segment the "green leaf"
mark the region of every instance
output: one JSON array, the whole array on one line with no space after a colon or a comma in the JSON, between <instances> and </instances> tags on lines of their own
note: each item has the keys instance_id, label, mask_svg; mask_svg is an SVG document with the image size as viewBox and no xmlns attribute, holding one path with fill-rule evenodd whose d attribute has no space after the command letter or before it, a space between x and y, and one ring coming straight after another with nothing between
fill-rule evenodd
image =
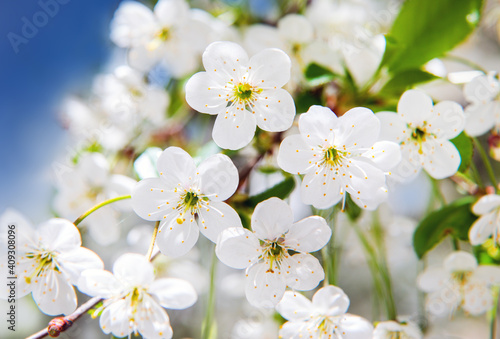
<instances>
[{"instance_id":1,"label":"green leaf","mask_svg":"<svg viewBox=\"0 0 500 339\"><path fill-rule=\"evenodd\" d=\"M472 224L477 218L471 211L471 205L475 202L475 198L468 196L460 199L438 210L431 213L419 223L414 233L413 242L414 249L418 257L421 258L444 238L448 235L458 238L458 239L468 241L468 232Z\"/></svg>"},{"instance_id":2,"label":"green leaf","mask_svg":"<svg viewBox=\"0 0 500 339\"><path fill-rule=\"evenodd\" d=\"M309 108L313 105L322 105L321 95L320 91L319 93L315 91L301 91L297 96L296 94L295 100L296 112L299 113L307 112Z\"/></svg>"},{"instance_id":3,"label":"green leaf","mask_svg":"<svg viewBox=\"0 0 500 339\"><path fill-rule=\"evenodd\" d=\"M388 66L390 73L396 73L407 69L418 68L430 60L441 56L464 40L474 29L478 25L483 1L479 0L406 0L395 20L388 36L385 54L382 63Z\"/></svg>"},{"instance_id":4,"label":"green leaf","mask_svg":"<svg viewBox=\"0 0 500 339\"><path fill-rule=\"evenodd\" d=\"M289 196L292 191L294 190L295 186L295 181L292 176L288 176L281 182L272 187L265 191L259 194L249 197L247 202L250 206L255 207L259 203L272 197L277 197L281 199L284 199Z\"/></svg>"},{"instance_id":5,"label":"green leaf","mask_svg":"<svg viewBox=\"0 0 500 339\"><path fill-rule=\"evenodd\" d=\"M405 70L394 75L384 86L380 91L380 93L385 94L389 94L399 96L406 90L415 85L418 84L431 81L440 78L432 74L424 71L420 69L411 69L409 70Z\"/></svg>"},{"instance_id":6,"label":"green leaf","mask_svg":"<svg viewBox=\"0 0 500 339\"><path fill-rule=\"evenodd\" d=\"M345 209L349 218L351 221L355 221L361 216L362 210L352 199L349 193L346 198Z\"/></svg>"},{"instance_id":7,"label":"green leaf","mask_svg":"<svg viewBox=\"0 0 500 339\"><path fill-rule=\"evenodd\" d=\"M461 157L461 163L458 172L465 173L468 169L471 163L473 154L473 143L471 139L463 132L450 141L455 145L459 152Z\"/></svg>"},{"instance_id":8,"label":"green leaf","mask_svg":"<svg viewBox=\"0 0 500 339\"><path fill-rule=\"evenodd\" d=\"M307 67L304 74L306 79L311 86L316 86L324 84L333 80L337 76L332 71L320 65L315 63L310 63Z\"/></svg>"}]
</instances>

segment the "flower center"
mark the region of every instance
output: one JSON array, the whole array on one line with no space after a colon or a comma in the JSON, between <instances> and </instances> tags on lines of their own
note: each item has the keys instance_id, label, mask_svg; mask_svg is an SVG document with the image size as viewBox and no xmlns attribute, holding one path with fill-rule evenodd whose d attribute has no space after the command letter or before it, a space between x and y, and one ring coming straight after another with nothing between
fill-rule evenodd
<instances>
[{"instance_id":1,"label":"flower center","mask_svg":"<svg viewBox=\"0 0 500 339\"><path fill-rule=\"evenodd\" d=\"M324 156L323 162L328 165L335 166L339 165L342 160L345 156L345 152L341 152L334 148L335 147L330 147L325 151Z\"/></svg>"},{"instance_id":2,"label":"flower center","mask_svg":"<svg viewBox=\"0 0 500 339\"><path fill-rule=\"evenodd\" d=\"M419 149L418 152L419 154L423 154L422 145L422 143L426 141L426 137L428 134L425 127L416 127L411 134L411 139L419 145Z\"/></svg>"},{"instance_id":3,"label":"flower center","mask_svg":"<svg viewBox=\"0 0 500 339\"><path fill-rule=\"evenodd\" d=\"M168 40L168 39L170 35L170 30L168 28L164 27L157 33L156 32L156 36L159 40L164 41Z\"/></svg>"},{"instance_id":4,"label":"flower center","mask_svg":"<svg viewBox=\"0 0 500 339\"><path fill-rule=\"evenodd\" d=\"M452 273L452 275L453 279L460 284L465 284L468 280L469 278L472 274L472 272L468 271L456 271Z\"/></svg>"},{"instance_id":5,"label":"flower center","mask_svg":"<svg viewBox=\"0 0 500 339\"><path fill-rule=\"evenodd\" d=\"M388 331L387 334L387 338L390 339L404 339L408 338L404 332L398 331Z\"/></svg>"},{"instance_id":6,"label":"flower center","mask_svg":"<svg viewBox=\"0 0 500 339\"><path fill-rule=\"evenodd\" d=\"M252 91L251 86L247 83L243 84L239 84L236 89L236 95L239 99L244 100L249 99L252 95Z\"/></svg>"},{"instance_id":7,"label":"flower center","mask_svg":"<svg viewBox=\"0 0 500 339\"><path fill-rule=\"evenodd\" d=\"M56 265L55 260L56 253L49 251L45 250L41 250L37 252L27 252L26 257L30 259L34 259L38 264L37 266L30 276L25 278L26 283L30 284L33 277L40 277L46 270L53 269L57 271L59 270Z\"/></svg>"},{"instance_id":8,"label":"flower center","mask_svg":"<svg viewBox=\"0 0 500 339\"><path fill-rule=\"evenodd\" d=\"M196 214L200 207L201 209L201 204L202 200L206 201L210 200L206 197L203 197L192 191L186 191L182 196L178 204L177 209L181 211L180 215L176 220L178 224L182 224L185 220L185 214L189 212L194 219L195 212Z\"/></svg>"},{"instance_id":9,"label":"flower center","mask_svg":"<svg viewBox=\"0 0 500 339\"><path fill-rule=\"evenodd\" d=\"M285 238L281 238L271 241L265 241L260 244L263 248L263 253L261 258L269 262L270 266L267 272L271 272L274 273L273 268L273 264L275 263L279 266L284 257L288 256L288 252L283 244Z\"/></svg>"}]
</instances>

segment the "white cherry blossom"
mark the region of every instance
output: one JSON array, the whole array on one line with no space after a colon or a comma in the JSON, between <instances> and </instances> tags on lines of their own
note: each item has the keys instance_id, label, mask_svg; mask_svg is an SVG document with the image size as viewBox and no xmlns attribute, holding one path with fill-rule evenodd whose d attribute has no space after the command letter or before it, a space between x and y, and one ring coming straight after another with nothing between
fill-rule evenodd
<instances>
[{"instance_id":1,"label":"white cherry blossom","mask_svg":"<svg viewBox=\"0 0 500 339\"><path fill-rule=\"evenodd\" d=\"M208 43L207 39L210 33L210 27L204 22L197 19L185 0L160 0L155 6L153 11L138 1L127 1L120 4L111 23L111 40L120 47L129 48L128 61L131 66L142 71L147 71L162 60L166 63L168 69L174 77L178 78L193 72L199 66L199 56Z\"/></svg>"},{"instance_id":2,"label":"white cherry blossom","mask_svg":"<svg viewBox=\"0 0 500 339\"><path fill-rule=\"evenodd\" d=\"M375 115L381 120L381 128L380 139L396 142L400 144L403 159L398 167L394 171L398 178L402 180L414 178L423 167L432 178L441 179L451 176L457 172L461 162L460 154L454 144L449 141L457 136L464 130L465 118L462 107L454 101L442 101L434 105L431 98L423 92L418 90L407 90L401 97L398 103L397 113L391 112L380 112Z\"/></svg>"},{"instance_id":3,"label":"white cherry blossom","mask_svg":"<svg viewBox=\"0 0 500 339\"><path fill-rule=\"evenodd\" d=\"M214 42L208 46L203 55L203 62L206 72L198 72L190 78L186 85L186 100L191 107L202 113L217 115L212 135L216 144L222 148L231 149L239 149L249 144L253 137L257 126L264 130L273 132L284 131L292 125L295 114L295 107L294 102L290 94L282 88L289 80L291 63L290 59L283 51L276 49L266 49L250 58L240 45L230 42Z\"/></svg>"},{"instance_id":4,"label":"white cherry blossom","mask_svg":"<svg viewBox=\"0 0 500 339\"><path fill-rule=\"evenodd\" d=\"M478 315L485 312L491 308L493 304L492 286L500 284L500 268L495 266L485 265L478 265L477 261L472 254L462 251L455 251L445 258L443 267L432 267L427 269L419 275L417 283L419 288L428 294L426 302L426 309L432 314L436 316L449 316L459 307L465 311L473 315Z\"/></svg>"},{"instance_id":5,"label":"white cherry blossom","mask_svg":"<svg viewBox=\"0 0 500 339\"><path fill-rule=\"evenodd\" d=\"M258 204L255 209L251 219L252 231L242 228L228 228L221 233L217 242L216 253L219 259L228 266L239 269L246 269L246 284L245 288L246 296L251 305L267 308L273 307L281 300L287 286L297 290L310 290L316 287L320 281L324 279L324 271L318 260L309 253L319 250L327 244L331 236L331 230L324 219L318 216L311 216L293 224L293 216L291 208L283 201L277 198L271 198ZM288 250L292 250L299 253L291 255Z\"/></svg>"},{"instance_id":6,"label":"white cherry blossom","mask_svg":"<svg viewBox=\"0 0 500 339\"><path fill-rule=\"evenodd\" d=\"M314 295L311 301L304 296L295 292L287 291L284 296L282 301L277 305L276 309L284 318L288 320L281 328L279 334L279 339L298 339L302 338L321 339L372 339L373 326L364 318L346 313L350 303L348 296L339 288L333 285L329 285L318 290Z\"/></svg>"},{"instance_id":7,"label":"white cherry blossom","mask_svg":"<svg viewBox=\"0 0 500 339\"><path fill-rule=\"evenodd\" d=\"M391 339L395 338L402 339L422 339L423 337L422 333L419 328L415 323L411 322L401 321L402 322L394 321L384 321L377 323L373 333L373 339Z\"/></svg>"},{"instance_id":8,"label":"white cherry blossom","mask_svg":"<svg viewBox=\"0 0 500 339\"><path fill-rule=\"evenodd\" d=\"M229 227L242 227L240 218L234 209L223 201L232 196L238 186L238 171L228 156L220 154L214 155L206 159L197 167L189 154L180 148L176 147L169 147L163 151L157 161L157 171L161 177L143 179L137 184L132 193L132 205L135 212L142 218L152 221L161 221L157 241L157 245L163 254L176 257L186 254L196 243L200 232L213 242L217 242L217 237L222 230Z\"/></svg>"},{"instance_id":9,"label":"white cherry blossom","mask_svg":"<svg viewBox=\"0 0 500 339\"><path fill-rule=\"evenodd\" d=\"M493 128L500 129L500 102L499 98L500 90L500 83L495 72L487 74L478 76L474 78L464 86L464 96L470 104L465 109L466 124L465 125L465 132L471 136L479 136L484 134Z\"/></svg>"},{"instance_id":10,"label":"white cherry blossom","mask_svg":"<svg viewBox=\"0 0 500 339\"><path fill-rule=\"evenodd\" d=\"M494 194L489 194L482 197L473 205L472 209L473 213L480 216L472 225L469 231L469 239L472 245L481 245L492 236L494 242L500 243L500 195Z\"/></svg>"},{"instance_id":11,"label":"white cherry blossom","mask_svg":"<svg viewBox=\"0 0 500 339\"><path fill-rule=\"evenodd\" d=\"M348 192L356 204L363 208L373 210L386 198L387 194L385 171L389 170L399 163L401 157L398 144L387 141L377 142L379 135L379 122L371 110L364 108L353 108L339 118L327 107L311 106L307 113L302 114L299 119L299 128L300 134L288 136L281 143L278 156L278 163L281 168L289 173L305 175L301 185L301 193L303 202L322 209L330 207L339 202Z\"/></svg>"},{"instance_id":12,"label":"white cherry blossom","mask_svg":"<svg viewBox=\"0 0 500 339\"><path fill-rule=\"evenodd\" d=\"M100 325L103 332L107 334L111 333L116 337L122 337L132 334L140 333L144 338L154 339L171 338L173 334L168 315L164 308L175 309L184 309L193 305L197 299L197 295L193 287L186 281L180 279L170 278L155 279L153 266L143 255L127 253L118 258L113 266L113 274L109 271L93 269L84 271L79 280L78 286L79 290L91 296L97 296L104 299L102 306L95 313L103 312L100 317Z\"/></svg>"},{"instance_id":13,"label":"white cherry blossom","mask_svg":"<svg viewBox=\"0 0 500 339\"><path fill-rule=\"evenodd\" d=\"M39 309L47 315L71 314L77 307L77 298L73 285L77 284L80 274L87 269L103 269L103 263L99 256L92 251L81 246L81 237L77 228L69 221L59 218L50 219L34 228L26 218L14 210L7 210L0 218L1 225L6 229L1 231L6 233L7 225L15 225L16 243L16 256L17 260L14 271L16 276L16 298L20 298L30 293ZM7 261L5 255L7 251L2 250L0 269L3 280L10 270L7 266ZM0 296L5 299L8 294L4 283ZM2 246L6 246L7 242L1 239Z\"/></svg>"}]
</instances>

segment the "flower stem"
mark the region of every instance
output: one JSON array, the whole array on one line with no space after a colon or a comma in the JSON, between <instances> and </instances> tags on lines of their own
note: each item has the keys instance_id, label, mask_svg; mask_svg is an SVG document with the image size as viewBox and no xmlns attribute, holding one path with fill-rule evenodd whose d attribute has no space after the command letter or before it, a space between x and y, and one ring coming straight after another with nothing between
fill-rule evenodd
<instances>
[{"instance_id":1,"label":"flower stem","mask_svg":"<svg viewBox=\"0 0 500 339\"><path fill-rule=\"evenodd\" d=\"M459 56L447 54L443 57L451 61L454 61L458 63L462 64L471 68L474 69L481 71L486 74L488 73L485 69L476 63L472 61Z\"/></svg>"},{"instance_id":2,"label":"flower stem","mask_svg":"<svg viewBox=\"0 0 500 339\"><path fill-rule=\"evenodd\" d=\"M202 333L201 335L202 339L214 339L217 337L216 332L217 331L216 326L214 315L215 315L215 280L217 261L217 259L214 248L212 258L210 274L210 284L208 301L207 310L202 326Z\"/></svg>"},{"instance_id":3,"label":"flower stem","mask_svg":"<svg viewBox=\"0 0 500 339\"><path fill-rule=\"evenodd\" d=\"M474 162L472 160L470 166L470 167L473 174L476 180L476 184L478 185L480 189L484 189L484 185L478 170Z\"/></svg>"},{"instance_id":4,"label":"flower stem","mask_svg":"<svg viewBox=\"0 0 500 339\"><path fill-rule=\"evenodd\" d=\"M155 226L153 233L148 251L146 255L146 258L150 261L152 261L152 254L154 247L155 242L159 227L160 221L156 221Z\"/></svg>"},{"instance_id":5,"label":"flower stem","mask_svg":"<svg viewBox=\"0 0 500 339\"><path fill-rule=\"evenodd\" d=\"M339 255L340 255L339 251L336 251L336 245L335 238L336 234L335 227L335 220L338 209L334 207L329 210L320 210L313 208L312 209L313 214L325 218L332 231L331 237L329 241L321 250L323 268L325 272L325 278L323 284L325 286L332 285L336 285L337 281L337 271Z\"/></svg>"},{"instance_id":6,"label":"flower stem","mask_svg":"<svg viewBox=\"0 0 500 339\"><path fill-rule=\"evenodd\" d=\"M499 290L497 286L495 289L494 287L494 293L493 302L494 302L492 310L490 312L490 318L491 316L490 323L490 339L496 339L496 325L498 308L499 296Z\"/></svg>"},{"instance_id":7,"label":"flower stem","mask_svg":"<svg viewBox=\"0 0 500 339\"><path fill-rule=\"evenodd\" d=\"M432 191L435 198L440 202L441 206L445 206L446 204L445 198L444 197L440 189L438 180L434 179L433 177L429 176L432 186Z\"/></svg>"},{"instance_id":8,"label":"flower stem","mask_svg":"<svg viewBox=\"0 0 500 339\"><path fill-rule=\"evenodd\" d=\"M114 202L131 198L131 195L127 195L125 196L121 196L110 199L103 202L93 207L83 214L76 219L73 223L76 227L77 226L87 217L94 212L103 207Z\"/></svg>"},{"instance_id":9,"label":"flower stem","mask_svg":"<svg viewBox=\"0 0 500 339\"><path fill-rule=\"evenodd\" d=\"M479 153L482 160L484 164L489 177L492 185L494 186L496 191L498 192L498 185L492 166L487 154L480 142L477 138L472 138L475 146Z\"/></svg>"}]
</instances>

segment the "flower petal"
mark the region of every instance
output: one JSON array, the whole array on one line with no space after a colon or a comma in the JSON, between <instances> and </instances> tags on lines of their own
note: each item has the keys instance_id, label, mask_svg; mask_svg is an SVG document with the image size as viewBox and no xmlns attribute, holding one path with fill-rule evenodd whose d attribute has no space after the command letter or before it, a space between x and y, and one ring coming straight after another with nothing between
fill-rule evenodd
<instances>
[{"instance_id":1,"label":"flower petal","mask_svg":"<svg viewBox=\"0 0 500 339\"><path fill-rule=\"evenodd\" d=\"M183 186L194 178L196 172L196 168L193 158L185 151L178 147L169 147L164 150L157 160L157 168L161 178L163 180L167 183L167 188L172 188L177 187L179 183Z\"/></svg>"},{"instance_id":2,"label":"flower petal","mask_svg":"<svg viewBox=\"0 0 500 339\"><path fill-rule=\"evenodd\" d=\"M238 213L229 205L223 202L214 201L208 206L201 207L197 221L202 234L210 240L215 243L220 233L224 230L230 227L243 227Z\"/></svg>"},{"instance_id":3,"label":"flower petal","mask_svg":"<svg viewBox=\"0 0 500 339\"><path fill-rule=\"evenodd\" d=\"M225 83L220 83L214 78L206 72L198 72L189 79L185 86L186 98L187 103L194 109L200 112L210 114L217 114L223 111L227 105L227 101L226 100L231 93L225 86Z\"/></svg>"},{"instance_id":4,"label":"flower petal","mask_svg":"<svg viewBox=\"0 0 500 339\"><path fill-rule=\"evenodd\" d=\"M161 306L172 309L184 309L193 305L197 300L197 294L196 292L190 283L184 280L172 278L162 278L154 281L148 288L148 292L157 298Z\"/></svg>"},{"instance_id":5,"label":"flower petal","mask_svg":"<svg viewBox=\"0 0 500 339\"><path fill-rule=\"evenodd\" d=\"M256 260L261 253L261 247L258 238L250 231L241 227L233 227L225 230L221 233L217 242L216 250L216 254L220 261L229 266L234 268L241 269L248 267L254 260Z\"/></svg>"},{"instance_id":6,"label":"flower petal","mask_svg":"<svg viewBox=\"0 0 500 339\"><path fill-rule=\"evenodd\" d=\"M465 131L468 135L473 137L480 136L484 134L494 127L495 123L495 118L500 112L500 103L496 102L488 102L486 103L477 103L469 105L465 108Z\"/></svg>"},{"instance_id":7,"label":"flower petal","mask_svg":"<svg viewBox=\"0 0 500 339\"><path fill-rule=\"evenodd\" d=\"M282 325L279 331L279 338L294 339L300 339L304 338L308 335L310 335L310 333L306 327L307 323L305 323L301 321L300 322L288 321ZM315 339L318 337L312 337Z\"/></svg>"},{"instance_id":8,"label":"flower petal","mask_svg":"<svg viewBox=\"0 0 500 339\"><path fill-rule=\"evenodd\" d=\"M446 270L440 267L435 267L433 268L428 268L418 276L417 282L417 286L423 291L427 293L438 291L446 286L446 284L452 276Z\"/></svg>"},{"instance_id":9,"label":"flower petal","mask_svg":"<svg viewBox=\"0 0 500 339\"><path fill-rule=\"evenodd\" d=\"M125 253L116 260L113 266L113 273L118 280L131 286L138 285L147 285L154 281L154 268L147 258L143 255L132 253Z\"/></svg>"},{"instance_id":10,"label":"flower petal","mask_svg":"<svg viewBox=\"0 0 500 339\"><path fill-rule=\"evenodd\" d=\"M306 320L313 314L314 310L311 301L301 294L296 292L290 291L286 291L280 303L276 307L277 312L279 312L285 319L293 321L301 321Z\"/></svg>"},{"instance_id":11,"label":"flower petal","mask_svg":"<svg viewBox=\"0 0 500 339\"><path fill-rule=\"evenodd\" d=\"M340 180L333 171L326 167L322 166L320 169L312 170L304 176L301 186L301 198L303 203L312 205L316 208L323 209L333 206L340 201L342 197L341 184Z\"/></svg>"},{"instance_id":12,"label":"flower petal","mask_svg":"<svg viewBox=\"0 0 500 339\"><path fill-rule=\"evenodd\" d=\"M76 284L83 271L90 269L103 269L104 265L100 257L94 252L88 249L83 247L79 247L71 251L65 252L59 254L56 259L61 268L70 278L71 284Z\"/></svg>"},{"instance_id":13,"label":"flower petal","mask_svg":"<svg viewBox=\"0 0 500 339\"><path fill-rule=\"evenodd\" d=\"M489 195L485 195L478 200L472 207L472 212L477 215L482 215L493 211L500 207L500 195L492 194L487 194Z\"/></svg>"},{"instance_id":14,"label":"flower petal","mask_svg":"<svg viewBox=\"0 0 500 339\"><path fill-rule=\"evenodd\" d=\"M409 90L404 92L400 99L398 103L398 115L408 124L413 128L423 125L431 116L433 108L433 103L431 98L425 93L421 91L417 90Z\"/></svg>"},{"instance_id":15,"label":"flower petal","mask_svg":"<svg viewBox=\"0 0 500 339\"><path fill-rule=\"evenodd\" d=\"M235 150L242 148L250 143L255 133L256 127L256 121L254 115L245 109L239 110L234 106L227 107L225 111L217 116L213 129L212 136L216 144L221 148Z\"/></svg>"},{"instance_id":16,"label":"flower petal","mask_svg":"<svg viewBox=\"0 0 500 339\"><path fill-rule=\"evenodd\" d=\"M455 272L474 271L478 266L476 258L471 254L467 252L463 251L455 251L446 257L444 264L444 268L447 272L451 273Z\"/></svg>"},{"instance_id":17,"label":"flower petal","mask_svg":"<svg viewBox=\"0 0 500 339\"><path fill-rule=\"evenodd\" d=\"M282 298L285 291L286 285L282 278L278 273L278 270L268 270L268 265L264 264L256 264L249 269L247 274L245 290L247 299L252 306L260 308L272 308L276 306Z\"/></svg>"},{"instance_id":18,"label":"flower petal","mask_svg":"<svg viewBox=\"0 0 500 339\"><path fill-rule=\"evenodd\" d=\"M281 142L277 159L279 167L290 173L297 174L306 173L315 165L314 156L315 152L306 143L302 135L300 134L296 134L287 137Z\"/></svg>"},{"instance_id":19,"label":"flower petal","mask_svg":"<svg viewBox=\"0 0 500 339\"><path fill-rule=\"evenodd\" d=\"M143 338L160 339L171 339L174 331L172 330L167 312L152 298L148 295L145 295L143 302L144 306L140 310L137 318L144 320L136 321L138 329Z\"/></svg>"},{"instance_id":20,"label":"flower petal","mask_svg":"<svg viewBox=\"0 0 500 339\"><path fill-rule=\"evenodd\" d=\"M251 220L252 229L258 238L264 240L264 239L273 240L283 236L290 228L293 222L293 214L291 208L287 203L280 199L274 197L259 203L255 208Z\"/></svg>"},{"instance_id":21,"label":"flower petal","mask_svg":"<svg viewBox=\"0 0 500 339\"><path fill-rule=\"evenodd\" d=\"M469 82L464 85L464 94L467 100L468 101L474 103L484 103L492 100L497 96L500 91L500 85L498 81L492 75L488 74L489 75L481 75L474 78Z\"/></svg>"},{"instance_id":22,"label":"flower petal","mask_svg":"<svg viewBox=\"0 0 500 339\"><path fill-rule=\"evenodd\" d=\"M394 168L400 163L401 159L401 152L399 144L389 141L378 141L366 152L361 155L367 158L372 162L380 169L385 172L386 172Z\"/></svg>"},{"instance_id":23,"label":"flower petal","mask_svg":"<svg viewBox=\"0 0 500 339\"><path fill-rule=\"evenodd\" d=\"M285 89L278 89L274 90L265 90L260 93L253 109L255 112L257 124L262 130L273 132L285 131L291 127L293 123L296 111L295 110L295 105L292 97Z\"/></svg>"},{"instance_id":24,"label":"flower petal","mask_svg":"<svg viewBox=\"0 0 500 339\"><path fill-rule=\"evenodd\" d=\"M132 311L130 306L125 299L121 299L106 307L101 316L100 323L101 327L106 334L110 332L116 337L123 337L129 335L133 330L133 322L130 321L130 315Z\"/></svg>"},{"instance_id":25,"label":"flower petal","mask_svg":"<svg viewBox=\"0 0 500 339\"><path fill-rule=\"evenodd\" d=\"M344 315L339 323L339 330L342 334L342 339L372 339L373 325L367 320L361 317L349 314Z\"/></svg>"},{"instance_id":26,"label":"flower petal","mask_svg":"<svg viewBox=\"0 0 500 339\"><path fill-rule=\"evenodd\" d=\"M100 153L93 152L91 153L85 153L79 158L77 166L79 171L85 179L88 184L89 185L94 187L99 186L104 186L108 178L110 169L109 168L109 164L104 155Z\"/></svg>"},{"instance_id":27,"label":"flower petal","mask_svg":"<svg viewBox=\"0 0 500 339\"><path fill-rule=\"evenodd\" d=\"M331 285L329 285L318 290L314 295L312 299L312 302L315 309L325 315L330 316L336 316L341 315L346 313L349 307L350 302L348 297L341 288Z\"/></svg>"},{"instance_id":28,"label":"flower petal","mask_svg":"<svg viewBox=\"0 0 500 339\"><path fill-rule=\"evenodd\" d=\"M156 21L152 11L142 3L130 1L121 3L117 10L111 23L111 30L110 37L113 42L120 47L127 47L136 46L145 41L145 37L153 33L156 26L155 21Z\"/></svg>"},{"instance_id":29,"label":"flower petal","mask_svg":"<svg viewBox=\"0 0 500 339\"><path fill-rule=\"evenodd\" d=\"M305 16L297 14L288 14L279 20L277 25L280 36L285 39L291 42L300 43L304 43L311 42L314 37L314 28L312 24Z\"/></svg>"},{"instance_id":30,"label":"flower petal","mask_svg":"<svg viewBox=\"0 0 500 339\"><path fill-rule=\"evenodd\" d=\"M146 220L154 221L163 219L164 216L168 216L177 211L173 211L172 207L175 207L178 202L179 194L172 191L175 186L167 187L166 183L161 178L146 178L137 183L132 192L132 198L131 200L133 209L137 215Z\"/></svg>"},{"instance_id":31,"label":"flower petal","mask_svg":"<svg viewBox=\"0 0 500 339\"><path fill-rule=\"evenodd\" d=\"M285 274L285 283L291 288L295 290L311 290L317 287L319 283L323 280L325 276L324 271L318 259L310 254L302 253L297 253L290 257L284 259L281 272Z\"/></svg>"},{"instance_id":32,"label":"flower petal","mask_svg":"<svg viewBox=\"0 0 500 339\"><path fill-rule=\"evenodd\" d=\"M477 279L483 282L489 286L496 285L500 284L500 268L496 266L490 265L479 265L476 269L473 274L473 279Z\"/></svg>"},{"instance_id":33,"label":"flower petal","mask_svg":"<svg viewBox=\"0 0 500 339\"><path fill-rule=\"evenodd\" d=\"M157 238L157 245L162 253L165 255L173 257L178 257L183 255L190 251L197 242L199 235L199 228L194 218L188 218L181 224L178 223L174 217L161 225Z\"/></svg>"},{"instance_id":34,"label":"flower petal","mask_svg":"<svg viewBox=\"0 0 500 339\"><path fill-rule=\"evenodd\" d=\"M284 244L299 252L312 252L317 251L325 246L329 242L332 232L330 228L327 224L324 218L317 216L312 216L301 220L293 224L286 235L285 238Z\"/></svg>"},{"instance_id":35,"label":"flower petal","mask_svg":"<svg viewBox=\"0 0 500 339\"><path fill-rule=\"evenodd\" d=\"M434 134L437 138L452 139L457 136L463 131L465 124L465 117L462 106L455 102L451 101L442 101L434 106L432 115L428 121L427 120L428 132Z\"/></svg>"},{"instance_id":36,"label":"flower petal","mask_svg":"<svg viewBox=\"0 0 500 339\"><path fill-rule=\"evenodd\" d=\"M391 141L399 144L406 139L404 134L407 133L408 128L406 124L398 114L394 112L379 112L374 115L380 120L380 130L379 139L384 140Z\"/></svg>"},{"instance_id":37,"label":"flower petal","mask_svg":"<svg viewBox=\"0 0 500 339\"><path fill-rule=\"evenodd\" d=\"M81 273L81 275L78 281L78 288L81 292L93 297L98 296L102 298L110 298L119 294L123 285L116 278L111 272L101 269L87 269Z\"/></svg>"},{"instance_id":38,"label":"flower petal","mask_svg":"<svg viewBox=\"0 0 500 339\"><path fill-rule=\"evenodd\" d=\"M248 62L248 56L244 49L239 45L233 42L223 41L219 41L212 43L208 46L203 54L203 64L207 73L219 83L226 83L232 79L240 79L242 65L246 65Z\"/></svg>"},{"instance_id":39,"label":"flower petal","mask_svg":"<svg viewBox=\"0 0 500 339\"><path fill-rule=\"evenodd\" d=\"M63 314L67 315L71 313L76 309L77 303L77 298L74 289L69 280L69 277L62 273L51 269L46 274L44 279L40 278L39 282L35 284L32 294L35 302L42 312L48 315L56 315Z\"/></svg>"},{"instance_id":40,"label":"flower petal","mask_svg":"<svg viewBox=\"0 0 500 339\"><path fill-rule=\"evenodd\" d=\"M359 148L370 147L378 140L380 132L380 121L370 109L362 107L356 107L348 111L338 119L338 125L335 131L335 146L340 146L341 150L344 145L348 148L354 147Z\"/></svg>"},{"instance_id":41,"label":"flower petal","mask_svg":"<svg viewBox=\"0 0 500 339\"><path fill-rule=\"evenodd\" d=\"M431 176L436 179L441 179L449 177L456 173L461 163L461 157L455 145L448 140L440 139L426 141L422 144L425 157L423 167L429 174Z\"/></svg>"},{"instance_id":42,"label":"flower petal","mask_svg":"<svg viewBox=\"0 0 500 339\"><path fill-rule=\"evenodd\" d=\"M298 123L300 132L306 142L311 146L315 146L322 145L325 140L333 140L334 132L333 132L339 123L338 119L334 112L326 107L314 105L310 107L307 113L301 114L299 118L299 123Z\"/></svg>"},{"instance_id":43,"label":"flower petal","mask_svg":"<svg viewBox=\"0 0 500 339\"><path fill-rule=\"evenodd\" d=\"M275 89L283 86L290 80L291 61L288 55L281 50L274 48L268 48L270 49L265 49L251 57L248 64L249 68L249 82L254 85L264 88Z\"/></svg>"},{"instance_id":44,"label":"flower petal","mask_svg":"<svg viewBox=\"0 0 500 339\"><path fill-rule=\"evenodd\" d=\"M54 251L63 252L70 251L80 247L81 245L81 236L79 231L75 225L66 219L58 218L53 218L39 225L37 230L37 234L41 243L49 249Z\"/></svg>"},{"instance_id":45,"label":"flower petal","mask_svg":"<svg viewBox=\"0 0 500 339\"><path fill-rule=\"evenodd\" d=\"M154 8L154 13L156 17L161 25L169 27L176 24L181 23L186 20L189 10L189 6L185 0L161 0L157 2Z\"/></svg>"},{"instance_id":46,"label":"flower petal","mask_svg":"<svg viewBox=\"0 0 500 339\"><path fill-rule=\"evenodd\" d=\"M482 216L474 222L469 230L469 237L470 243L474 246L483 244L485 241L491 237L498 225L495 224L496 218L495 213L489 213Z\"/></svg>"},{"instance_id":47,"label":"flower petal","mask_svg":"<svg viewBox=\"0 0 500 339\"><path fill-rule=\"evenodd\" d=\"M228 156L222 154L218 154L210 157L205 160L198 166L197 173L199 173L201 193L209 197L211 201L224 201L231 197L235 192L239 182L239 178L238 171L234 164Z\"/></svg>"}]
</instances>

